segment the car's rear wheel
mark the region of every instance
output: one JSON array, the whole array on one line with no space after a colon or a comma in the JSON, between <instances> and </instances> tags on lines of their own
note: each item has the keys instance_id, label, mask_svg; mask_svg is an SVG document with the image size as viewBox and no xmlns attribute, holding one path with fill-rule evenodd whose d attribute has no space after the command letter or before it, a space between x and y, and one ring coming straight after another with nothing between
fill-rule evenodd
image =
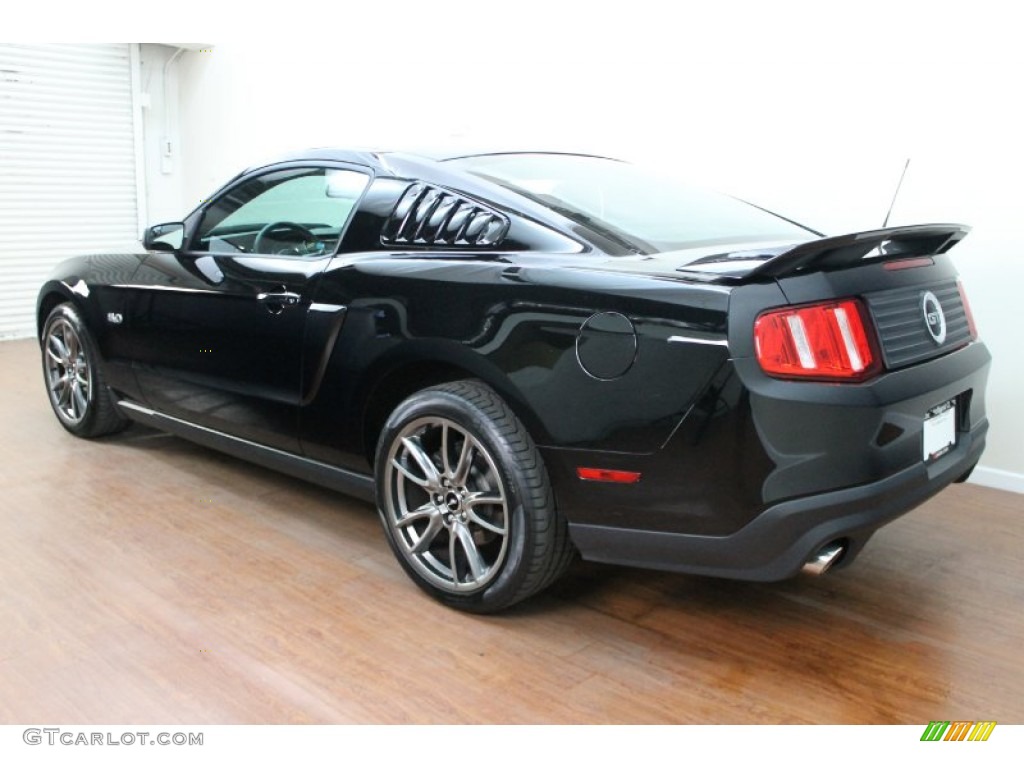
<instances>
[{"instance_id":1,"label":"car's rear wheel","mask_svg":"<svg viewBox=\"0 0 1024 768\"><path fill-rule=\"evenodd\" d=\"M520 421L494 391L478 381L459 381L420 391L397 406L385 425L377 446L376 467L378 505L390 543L404 569L422 589L449 606L476 612L501 610L545 588L567 568L574 552L564 519L558 514L542 458Z\"/></svg>"},{"instance_id":2,"label":"car's rear wheel","mask_svg":"<svg viewBox=\"0 0 1024 768\"><path fill-rule=\"evenodd\" d=\"M42 336L42 366L50 404L61 425L77 436L90 438L119 431L130 423L116 409L104 379L95 345L76 308L71 303L62 303L52 310L45 323Z\"/></svg>"}]
</instances>

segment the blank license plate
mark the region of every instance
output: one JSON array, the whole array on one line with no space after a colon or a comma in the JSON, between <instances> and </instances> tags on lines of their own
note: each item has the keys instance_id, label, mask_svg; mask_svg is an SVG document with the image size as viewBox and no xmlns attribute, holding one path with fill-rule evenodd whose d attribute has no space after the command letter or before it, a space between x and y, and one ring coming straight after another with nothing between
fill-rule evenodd
<instances>
[{"instance_id":1,"label":"blank license plate","mask_svg":"<svg viewBox=\"0 0 1024 768\"><path fill-rule=\"evenodd\" d=\"M928 413L923 423L923 457L925 461L932 461L947 453L956 443L956 414L955 401L951 400L931 409Z\"/></svg>"}]
</instances>

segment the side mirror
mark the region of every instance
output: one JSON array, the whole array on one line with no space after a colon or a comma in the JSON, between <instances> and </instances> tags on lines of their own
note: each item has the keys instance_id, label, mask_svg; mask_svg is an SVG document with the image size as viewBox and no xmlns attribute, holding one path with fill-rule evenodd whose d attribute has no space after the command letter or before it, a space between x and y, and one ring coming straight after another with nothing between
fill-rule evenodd
<instances>
[{"instance_id":1,"label":"side mirror","mask_svg":"<svg viewBox=\"0 0 1024 768\"><path fill-rule=\"evenodd\" d=\"M146 229L143 238L143 246L148 250L167 251L174 252L180 250L183 244L184 236L184 224L180 222L156 224Z\"/></svg>"}]
</instances>

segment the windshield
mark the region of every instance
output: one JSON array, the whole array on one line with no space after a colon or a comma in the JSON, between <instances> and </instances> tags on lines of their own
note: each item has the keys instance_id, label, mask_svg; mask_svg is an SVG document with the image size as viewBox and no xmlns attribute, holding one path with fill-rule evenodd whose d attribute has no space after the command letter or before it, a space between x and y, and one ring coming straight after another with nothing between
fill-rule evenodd
<instances>
[{"instance_id":1,"label":"windshield","mask_svg":"<svg viewBox=\"0 0 1024 768\"><path fill-rule=\"evenodd\" d=\"M588 156L522 153L473 156L449 160L451 164L530 198L634 252L653 253L697 246L727 243L809 239L819 234L733 197L684 184L673 178L620 161Z\"/></svg>"}]
</instances>

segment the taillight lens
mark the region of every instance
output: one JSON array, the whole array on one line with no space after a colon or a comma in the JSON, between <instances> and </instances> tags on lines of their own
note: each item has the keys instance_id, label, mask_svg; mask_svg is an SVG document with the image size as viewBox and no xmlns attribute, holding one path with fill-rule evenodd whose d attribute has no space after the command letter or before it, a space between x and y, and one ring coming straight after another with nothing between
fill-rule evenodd
<instances>
[{"instance_id":1,"label":"taillight lens","mask_svg":"<svg viewBox=\"0 0 1024 768\"><path fill-rule=\"evenodd\" d=\"M974 317L962 281L958 278L957 286L970 331L971 341L978 339L978 333Z\"/></svg>"},{"instance_id":2,"label":"taillight lens","mask_svg":"<svg viewBox=\"0 0 1024 768\"><path fill-rule=\"evenodd\" d=\"M627 484L631 484L639 482L641 478L641 473L630 471L594 468L578 467L577 472L578 478L583 480Z\"/></svg>"},{"instance_id":3,"label":"taillight lens","mask_svg":"<svg viewBox=\"0 0 1024 768\"><path fill-rule=\"evenodd\" d=\"M769 311L759 316L755 323L754 331L757 359L763 370L770 375L783 378L801 378L836 381L861 381L877 373L881 365L868 331L869 325L860 301L849 299L838 301Z\"/></svg>"}]
</instances>

